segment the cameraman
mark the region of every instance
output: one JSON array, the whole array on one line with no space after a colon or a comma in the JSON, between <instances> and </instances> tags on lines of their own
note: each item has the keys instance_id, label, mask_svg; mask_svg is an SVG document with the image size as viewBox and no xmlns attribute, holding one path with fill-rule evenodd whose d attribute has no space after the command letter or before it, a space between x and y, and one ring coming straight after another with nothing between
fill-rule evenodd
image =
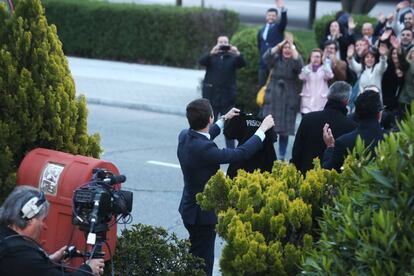
<instances>
[{"instance_id":1,"label":"cameraman","mask_svg":"<svg viewBox=\"0 0 414 276\"><path fill-rule=\"evenodd\" d=\"M237 94L236 89L236 70L245 66L246 63L243 57L235 46L229 44L229 38L226 36L219 36L216 44L209 53L203 55L199 61L199 64L206 67L206 74L203 82L202 97L208 99L212 105L214 118L219 118L219 114L224 115L233 107L235 106ZM226 144L227 148L234 148L234 140L226 140Z\"/></svg>"},{"instance_id":2,"label":"cameraman","mask_svg":"<svg viewBox=\"0 0 414 276\"><path fill-rule=\"evenodd\" d=\"M4 202L0 209L0 275L8 276L35 275L57 275L103 275L104 259L91 259L78 268L74 268L76 271L72 273L64 272L65 265L60 263L63 258L66 246L61 248L52 255L48 255L42 248L39 243L41 231L44 226L44 220L48 214L49 204L46 199L44 193L30 186L19 186L14 189Z\"/></svg>"}]
</instances>

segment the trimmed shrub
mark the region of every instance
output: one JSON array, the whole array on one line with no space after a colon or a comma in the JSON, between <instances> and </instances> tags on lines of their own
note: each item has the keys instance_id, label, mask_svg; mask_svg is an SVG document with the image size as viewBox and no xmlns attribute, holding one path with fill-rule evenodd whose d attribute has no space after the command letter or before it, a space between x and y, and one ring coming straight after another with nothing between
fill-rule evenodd
<instances>
[{"instance_id":1,"label":"trimmed shrub","mask_svg":"<svg viewBox=\"0 0 414 276\"><path fill-rule=\"evenodd\" d=\"M116 275L206 275L201 268L204 262L202 259L196 257L189 253L189 244L188 240L181 240L177 238L175 234L168 234L165 229L141 224L135 224L130 230L124 229L117 241L116 250L116 254L113 259ZM109 275L109 269L106 269L106 275Z\"/></svg>"},{"instance_id":2,"label":"trimmed shrub","mask_svg":"<svg viewBox=\"0 0 414 276\"><path fill-rule=\"evenodd\" d=\"M15 184L15 173L19 164L27 152L36 147L42 147L71 153L98 157L100 153L99 136L95 135L89 136L87 130L87 114L85 97L75 99L75 86L72 78L54 26L49 26L45 17L39 0L21 0L16 3L15 12L10 15L6 11L4 5L0 5L0 127L0 175L0 202L8 194Z\"/></svg>"},{"instance_id":3,"label":"trimmed shrub","mask_svg":"<svg viewBox=\"0 0 414 276\"><path fill-rule=\"evenodd\" d=\"M414 249L414 182L414 162L412 146L414 142L414 115L410 115L406 121L401 123L399 133L393 133L388 136L379 145L376 150L377 159L370 161L366 158L358 159L354 156L363 156L361 148L356 150L353 156L348 157L341 183L347 183L339 188L339 194L332 207L326 207L320 220L321 234L320 242L303 264L304 274L315 275L412 275L414 271L413 253ZM414 105L410 109L414 113Z\"/></svg>"},{"instance_id":4,"label":"trimmed shrub","mask_svg":"<svg viewBox=\"0 0 414 276\"><path fill-rule=\"evenodd\" d=\"M328 14L314 21L313 28L314 29L316 42L318 46L319 47L322 40L325 35L327 26L329 23L335 19L335 14ZM367 15L361 15L357 14L359 15L352 15L352 16L354 20L357 25L355 29L355 33L360 34L363 23L368 22L372 23L375 27L376 22L377 24L377 19L369 16Z\"/></svg>"},{"instance_id":5,"label":"trimmed shrub","mask_svg":"<svg viewBox=\"0 0 414 276\"><path fill-rule=\"evenodd\" d=\"M44 0L44 4L48 20L57 26L59 36L63 43L65 54L70 55L93 58L108 59L142 63L159 64L182 67L195 67L199 58L203 52L209 50L219 35L226 34L230 36L237 30L239 22L238 15L232 11L195 8L187 8L171 6L164 6L108 3L103 1L75 0Z\"/></svg>"},{"instance_id":6,"label":"trimmed shrub","mask_svg":"<svg viewBox=\"0 0 414 276\"><path fill-rule=\"evenodd\" d=\"M238 94L237 101L237 106L248 112L257 112L259 108L256 104L256 95L259 89L258 84L258 72L259 52L257 44L257 33L260 27L247 27L236 33L231 40L231 44L236 46L243 55L248 65L238 70L237 77L237 90ZM298 37L293 30L294 40L298 50L306 61L308 54L314 45L309 45L311 48L306 48Z\"/></svg>"},{"instance_id":7,"label":"trimmed shrub","mask_svg":"<svg viewBox=\"0 0 414 276\"><path fill-rule=\"evenodd\" d=\"M277 160L271 173L266 172L262 174L259 172L249 173L239 170L238 175L233 180L227 177L220 171L209 180L203 192L197 195L197 201L203 209L214 209L218 215L217 233L226 241L219 264L224 275L294 275L298 273L300 261L305 252L311 250L313 238L317 236L314 221L321 214L320 207L325 203L330 202L333 189L336 185L337 172L324 170L318 166L307 173L305 180L292 164L285 164Z\"/></svg>"}]
</instances>

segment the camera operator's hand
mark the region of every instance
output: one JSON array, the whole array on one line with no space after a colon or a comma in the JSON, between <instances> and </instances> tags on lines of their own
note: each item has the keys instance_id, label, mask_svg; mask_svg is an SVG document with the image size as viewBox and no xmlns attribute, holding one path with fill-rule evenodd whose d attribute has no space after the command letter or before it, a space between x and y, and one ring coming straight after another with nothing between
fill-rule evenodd
<instances>
[{"instance_id":1,"label":"camera operator's hand","mask_svg":"<svg viewBox=\"0 0 414 276\"><path fill-rule=\"evenodd\" d=\"M66 245L64 246L55 252L53 254L49 255L50 260L52 260L54 262L58 263L62 261L64 256L64 251L65 251L67 247Z\"/></svg>"},{"instance_id":2,"label":"camera operator's hand","mask_svg":"<svg viewBox=\"0 0 414 276\"><path fill-rule=\"evenodd\" d=\"M275 125L274 120L272 116L272 115L268 114L262 122L259 128L264 132L265 132L269 129L273 127Z\"/></svg>"},{"instance_id":3,"label":"camera operator's hand","mask_svg":"<svg viewBox=\"0 0 414 276\"><path fill-rule=\"evenodd\" d=\"M86 264L90 266L92 270L92 273L97 276L102 275L103 275L104 271L104 265L105 267L104 260L102 259L91 259L87 261L86 260Z\"/></svg>"}]
</instances>

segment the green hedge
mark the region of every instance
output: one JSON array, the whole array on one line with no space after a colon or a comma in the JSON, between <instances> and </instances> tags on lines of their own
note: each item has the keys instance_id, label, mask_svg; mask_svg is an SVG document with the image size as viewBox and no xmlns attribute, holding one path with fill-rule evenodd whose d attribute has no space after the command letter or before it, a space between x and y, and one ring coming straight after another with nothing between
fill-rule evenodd
<instances>
[{"instance_id":1,"label":"green hedge","mask_svg":"<svg viewBox=\"0 0 414 276\"><path fill-rule=\"evenodd\" d=\"M231 11L194 8L187 8L171 6L140 5L130 4L117 4L98 1L72 0L44 0L45 11L49 22L56 25L59 37L62 41L65 54L92 58L109 59L133 62L157 64L184 67L192 67L196 66L198 59L202 53L212 46L220 34L226 34L230 36L237 30L239 22L238 15Z\"/></svg>"},{"instance_id":2,"label":"green hedge","mask_svg":"<svg viewBox=\"0 0 414 276\"><path fill-rule=\"evenodd\" d=\"M135 224L129 229L123 230L121 236L117 239L116 252L113 259L116 275L188 275L201 276L206 275L202 269L204 263L203 259L193 256L189 251L189 241L180 239L173 233L169 234L164 228L141 224ZM108 267L105 268L105 275L110 275L111 269Z\"/></svg>"},{"instance_id":3,"label":"green hedge","mask_svg":"<svg viewBox=\"0 0 414 276\"><path fill-rule=\"evenodd\" d=\"M326 27L329 23L335 19L335 14L327 14L329 15L325 15L319 19L315 20L313 27L315 33L315 37L317 45L319 45L321 41L325 34L326 28ZM361 30L363 23L368 22L372 23L375 27L376 22L377 24L377 19L366 15L352 15L352 16L357 24L355 31L357 33L361 33Z\"/></svg>"}]
</instances>

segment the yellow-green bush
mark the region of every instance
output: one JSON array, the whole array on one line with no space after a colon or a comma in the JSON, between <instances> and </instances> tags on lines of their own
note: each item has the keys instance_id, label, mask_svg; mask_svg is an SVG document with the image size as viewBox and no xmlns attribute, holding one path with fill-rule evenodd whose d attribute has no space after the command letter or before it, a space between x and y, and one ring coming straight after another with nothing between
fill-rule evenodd
<instances>
[{"instance_id":1,"label":"yellow-green bush","mask_svg":"<svg viewBox=\"0 0 414 276\"><path fill-rule=\"evenodd\" d=\"M197 195L197 200L203 209L215 209L218 215L217 233L227 242L223 250L220 265L223 275L292 275L299 272L299 264L304 252L311 250L313 238L316 234L314 220L320 213L320 208L323 203L330 201L332 191L336 184L338 172L323 170L318 166L307 174L306 180L294 166L280 162L276 162L271 173L263 173L258 172L250 173L239 171L238 176L233 179L228 178L220 171L210 179L205 188L204 192Z\"/></svg>"}]
</instances>

